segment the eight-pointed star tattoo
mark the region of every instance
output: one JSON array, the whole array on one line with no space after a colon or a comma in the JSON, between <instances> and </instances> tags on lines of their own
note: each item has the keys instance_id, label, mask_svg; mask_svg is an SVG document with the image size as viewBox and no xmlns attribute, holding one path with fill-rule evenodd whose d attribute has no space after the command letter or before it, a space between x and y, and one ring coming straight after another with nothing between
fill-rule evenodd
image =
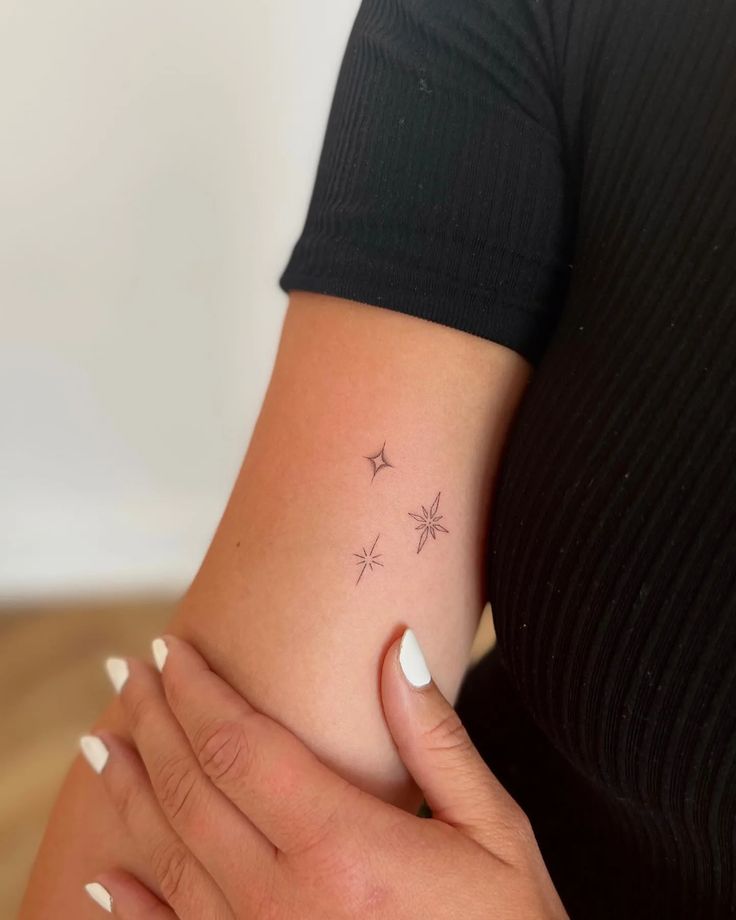
<instances>
[{"instance_id":1,"label":"eight-pointed star tattoo","mask_svg":"<svg viewBox=\"0 0 736 920\"><path fill-rule=\"evenodd\" d=\"M358 559L357 565L361 565L362 567L356 583L356 586L361 579L367 567L373 572L373 565L383 566L383 563L377 560L383 555L374 553L375 547L380 536L378 533L370 550L366 551L365 547L362 547L362 554L353 553Z\"/></svg>"},{"instance_id":2,"label":"eight-pointed star tattoo","mask_svg":"<svg viewBox=\"0 0 736 920\"><path fill-rule=\"evenodd\" d=\"M422 505L422 514L408 513L411 517L420 522L415 529L422 531L418 544L417 553L421 551L427 540L429 535L436 540L436 532L449 533L449 531L442 525L437 522L442 519L443 515L437 514L441 493L438 493L429 511Z\"/></svg>"},{"instance_id":3,"label":"eight-pointed star tattoo","mask_svg":"<svg viewBox=\"0 0 736 920\"><path fill-rule=\"evenodd\" d=\"M382 469L388 467L394 467L388 460L385 454L385 447L386 443L385 441L380 451L373 455L364 457L372 463L373 471L371 482L372 482L378 472Z\"/></svg>"}]
</instances>

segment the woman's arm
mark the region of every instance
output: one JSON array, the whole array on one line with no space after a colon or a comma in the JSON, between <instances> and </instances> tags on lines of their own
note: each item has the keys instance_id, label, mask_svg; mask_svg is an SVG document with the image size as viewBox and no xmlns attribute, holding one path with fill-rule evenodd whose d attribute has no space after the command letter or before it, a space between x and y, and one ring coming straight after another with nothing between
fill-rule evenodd
<instances>
[{"instance_id":1,"label":"woman's arm","mask_svg":"<svg viewBox=\"0 0 736 920\"><path fill-rule=\"evenodd\" d=\"M310 293L292 293L273 375L244 463L212 544L169 629L197 646L220 674L255 705L296 733L323 760L354 783L390 801L413 809L421 799L396 752L380 708L379 661L404 623L412 626L424 647L437 684L451 702L455 699L484 599L483 554L493 484L506 434L531 372L527 361L506 347L449 328L389 310ZM143 879L149 878L111 808L83 765L75 762L56 805L32 875L21 917L95 918L98 909L85 901L82 885L111 864L126 865ZM98 724L118 730L123 724L115 701ZM442 529L428 530L422 548L423 518L439 516Z\"/></svg>"}]
</instances>

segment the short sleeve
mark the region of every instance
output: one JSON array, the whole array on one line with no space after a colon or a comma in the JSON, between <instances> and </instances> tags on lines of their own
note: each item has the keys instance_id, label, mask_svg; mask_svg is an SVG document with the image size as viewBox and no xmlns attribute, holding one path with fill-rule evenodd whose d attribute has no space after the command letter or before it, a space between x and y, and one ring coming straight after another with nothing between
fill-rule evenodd
<instances>
[{"instance_id":1,"label":"short sleeve","mask_svg":"<svg viewBox=\"0 0 736 920\"><path fill-rule=\"evenodd\" d=\"M353 24L339 71L305 222L278 281L282 291L308 290L384 307L437 322L507 345L537 365L556 327L569 281L573 214L556 98L554 30L546 20L546 0L363 0Z\"/></svg>"}]
</instances>

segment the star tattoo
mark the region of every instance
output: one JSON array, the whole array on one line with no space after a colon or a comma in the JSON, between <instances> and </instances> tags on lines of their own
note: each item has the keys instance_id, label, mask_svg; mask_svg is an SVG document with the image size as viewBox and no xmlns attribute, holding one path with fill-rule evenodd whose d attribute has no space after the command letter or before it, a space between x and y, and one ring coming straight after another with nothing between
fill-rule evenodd
<instances>
[{"instance_id":1,"label":"star tattoo","mask_svg":"<svg viewBox=\"0 0 736 920\"><path fill-rule=\"evenodd\" d=\"M414 528L421 531L417 551L418 554L422 549L430 535L436 540L436 532L449 533L449 531L442 525L438 523L444 516L437 514L441 493L438 493L429 510L422 505L422 514L409 513L410 516L420 523Z\"/></svg>"},{"instance_id":2,"label":"star tattoo","mask_svg":"<svg viewBox=\"0 0 736 920\"><path fill-rule=\"evenodd\" d=\"M382 553L376 554L374 551L380 535L380 533L375 539L370 551L366 551L365 547L362 547L362 554L352 553L359 560L356 564L362 566L360 573L356 582L356 586L359 583L367 567L372 572L374 566L383 566L383 563L377 560L383 555Z\"/></svg>"},{"instance_id":3,"label":"star tattoo","mask_svg":"<svg viewBox=\"0 0 736 920\"><path fill-rule=\"evenodd\" d=\"M385 447L386 443L385 441L380 451L373 455L364 457L372 463L373 473L371 481L372 482L378 472L387 467L393 467L393 464L390 463L385 454Z\"/></svg>"}]
</instances>

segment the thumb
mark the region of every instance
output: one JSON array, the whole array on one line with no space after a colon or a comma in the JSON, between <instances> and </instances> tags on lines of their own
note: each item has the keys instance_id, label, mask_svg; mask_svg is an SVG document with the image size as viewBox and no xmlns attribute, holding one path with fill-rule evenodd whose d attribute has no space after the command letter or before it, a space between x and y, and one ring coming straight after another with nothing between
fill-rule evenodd
<instances>
[{"instance_id":1,"label":"thumb","mask_svg":"<svg viewBox=\"0 0 736 920\"><path fill-rule=\"evenodd\" d=\"M425 659L414 632L408 629L390 646L384 659L381 677L381 692L385 717L402 760L425 796L435 818L458 829L495 854L503 857L508 843L517 852L520 837L527 839L531 829L525 814L492 773L473 744L458 715L433 681Z\"/></svg>"}]
</instances>

